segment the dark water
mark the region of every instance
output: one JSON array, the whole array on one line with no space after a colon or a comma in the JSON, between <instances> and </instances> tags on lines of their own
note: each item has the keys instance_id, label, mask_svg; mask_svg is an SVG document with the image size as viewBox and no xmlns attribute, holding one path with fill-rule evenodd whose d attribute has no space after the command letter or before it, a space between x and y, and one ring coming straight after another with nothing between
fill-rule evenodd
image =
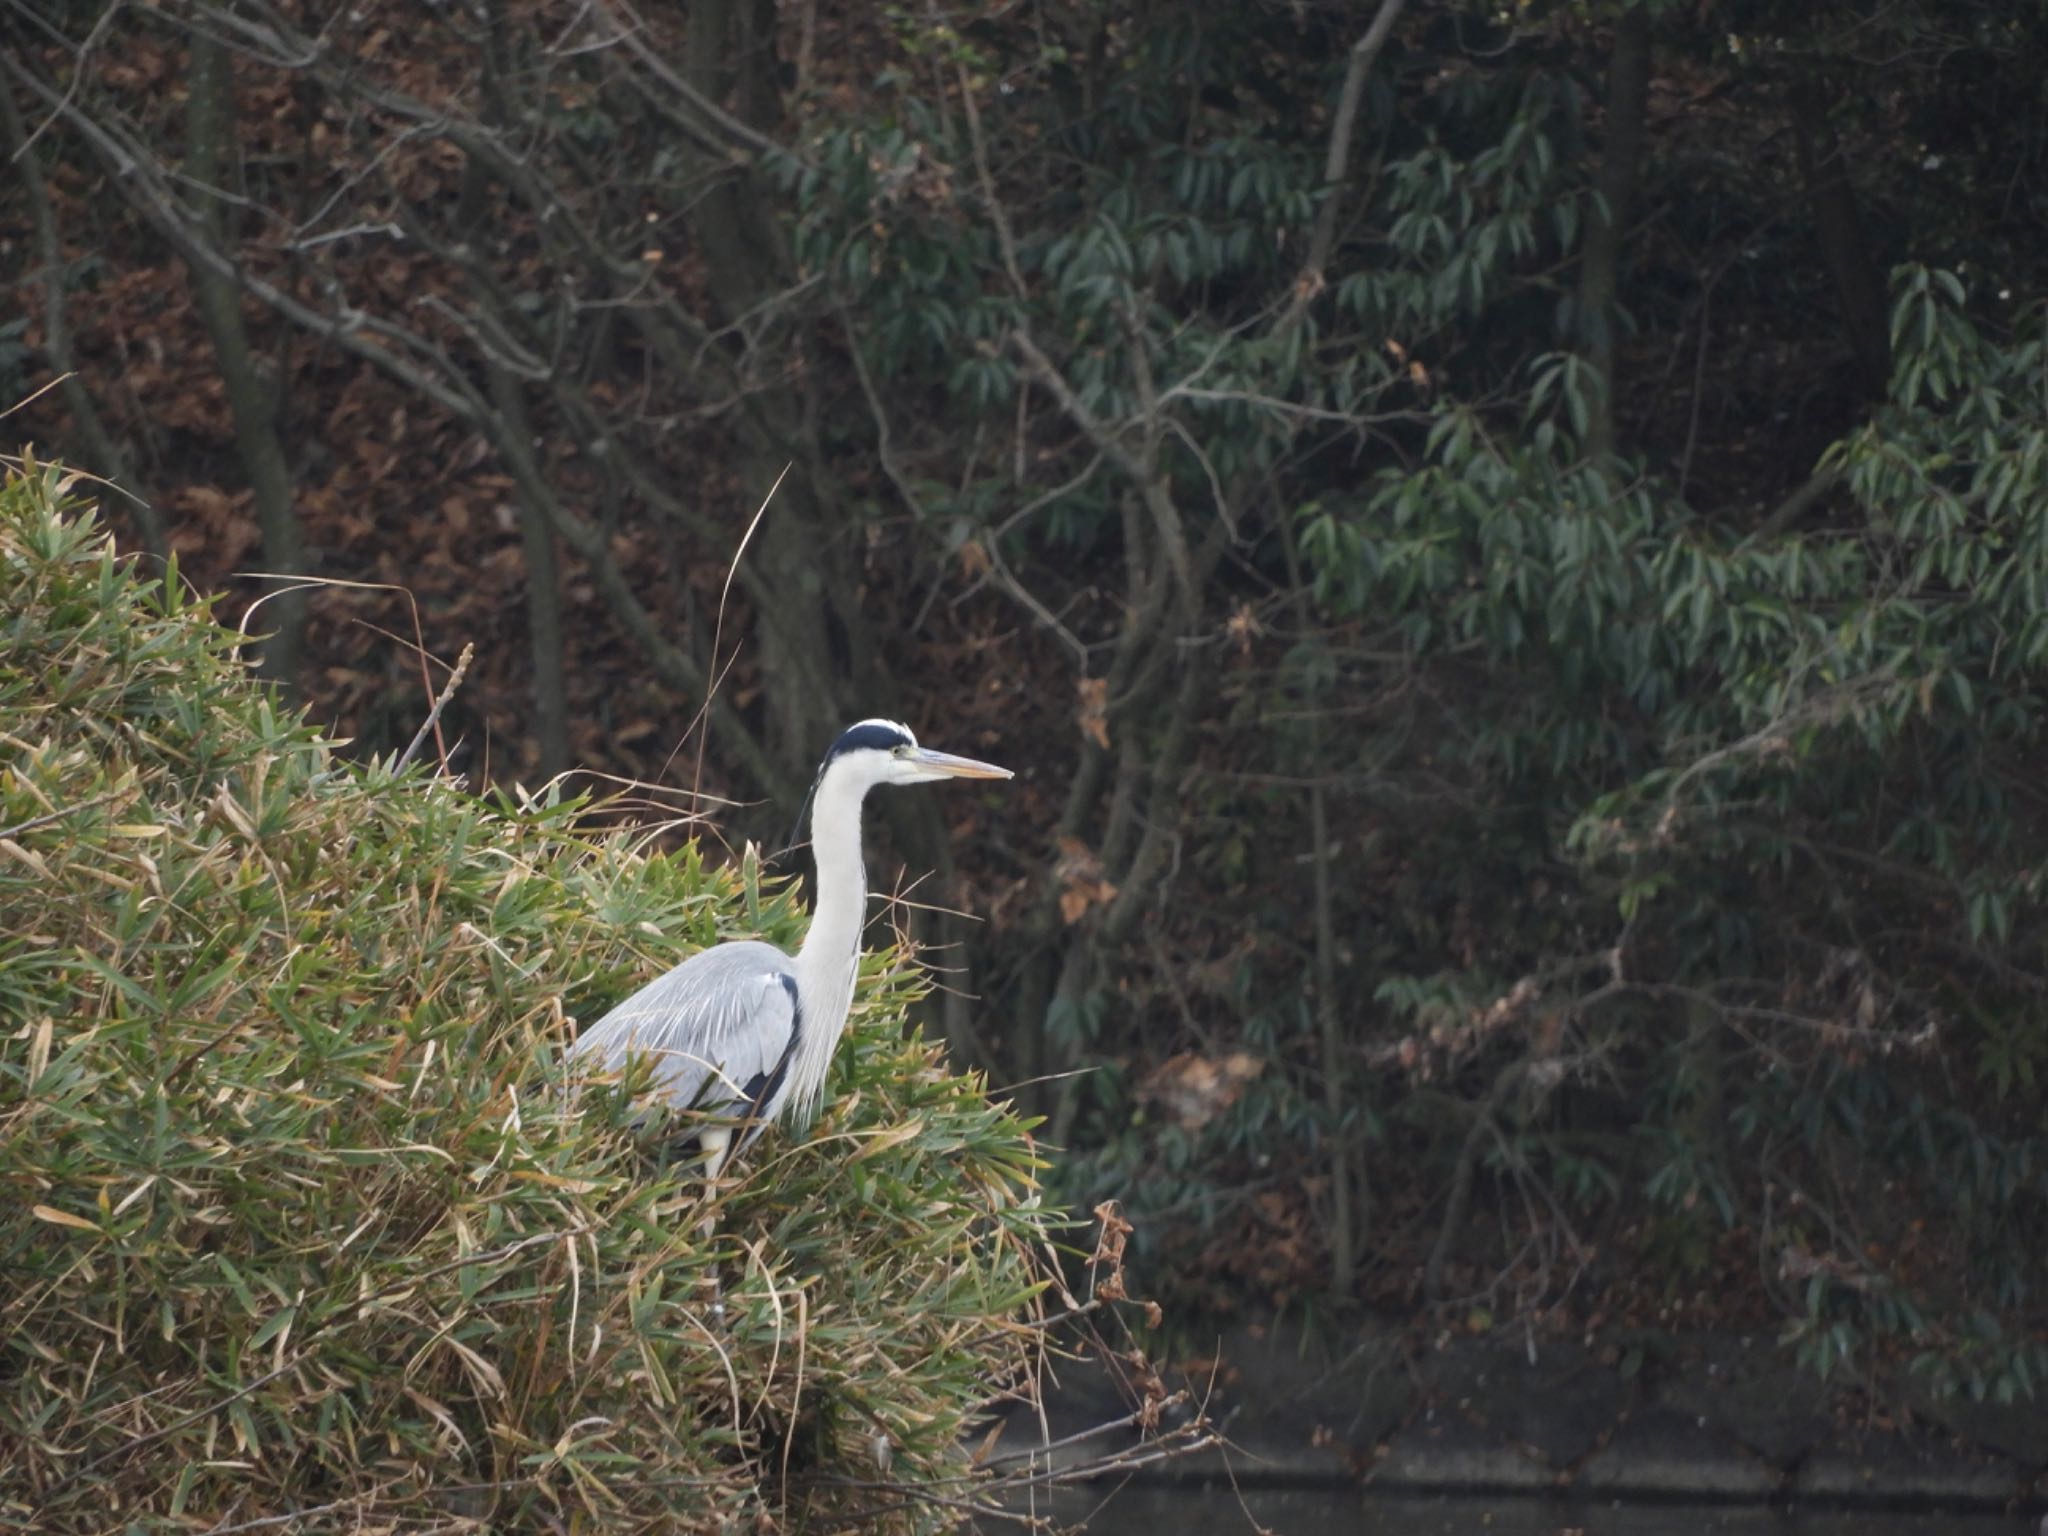
<instances>
[{"instance_id":1,"label":"dark water","mask_svg":"<svg viewBox=\"0 0 2048 1536\"><path fill-rule=\"evenodd\" d=\"M1091 1536L1160 1533L1164 1536L1254 1536L1262 1528L1281 1536L2038 1536L2042 1510L2010 1514L1771 1509L1744 1506L1551 1500L1532 1497L1414 1497L1325 1490L1254 1489L1241 1491L1220 1485L1206 1488L1131 1486L1116 1491L1098 1487L1060 1489L1036 1508L1065 1528L1084 1523ZM991 1522L982 1528L993 1536L1002 1528Z\"/></svg>"}]
</instances>

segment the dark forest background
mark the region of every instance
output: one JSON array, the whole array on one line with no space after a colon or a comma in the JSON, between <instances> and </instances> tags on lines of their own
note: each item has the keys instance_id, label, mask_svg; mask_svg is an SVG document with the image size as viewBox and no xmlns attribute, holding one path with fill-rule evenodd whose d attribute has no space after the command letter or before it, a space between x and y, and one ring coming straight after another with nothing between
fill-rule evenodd
<instances>
[{"instance_id":1,"label":"dark forest background","mask_svg":"<svg viewBox=\"0 0 2048 1536\"><path fill-rule=\"evenodd\" d=\"M8 436L102 473L124 542L245 614L276 684L368 754L403 748L465 645L476 655L440 726L448 766L478 784L635 781L720 795L718 835L779 847L820 749L841 722L879 713L1021 774L998 792L890 796L876 842L917 881L898 917L948 983L933 1011L952 1048L1045 1115L1063 1199L1122 1198L1138 1223L1142 1279L1186 1326L1226 1309L1338 1323L1360 1306L1479 1332L1777 1326L1807 1364L1859 1384L1903 1366L1980 1395L2026 1393L2048 1366L2043 674L2048 668L2048 7L2037 0L1007 3L546 0L0 0L0 274L16 304L0 328Z\"/></svg>"}]
</instances>

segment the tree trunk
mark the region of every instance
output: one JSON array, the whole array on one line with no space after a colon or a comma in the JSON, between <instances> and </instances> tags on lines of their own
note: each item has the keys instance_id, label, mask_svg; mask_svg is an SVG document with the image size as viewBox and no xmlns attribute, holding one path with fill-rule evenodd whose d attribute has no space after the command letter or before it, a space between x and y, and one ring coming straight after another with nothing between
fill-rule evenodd
<instances>
[{"instance_id":1,"label":"tree trunk","mask_svg":"<svg viewBox=\"0 0 2048 1536\"><path fill-rule=\"evenodd\" d=\"M1614 403L1618 393L1617 361L1618 295L1621 240L1642 156L1651 53L1648 8L1638 3L1623 12L1617 23L1610 61L1605 120L1605 141L1595 185L1599 196L1589 215L1582 249L1576 313L1580 351L1597 375L1599 386L1583 448L1590 459L1605 461L1616 451Z\"/></svg>"},{"instance_id":2,"label":"tree trunk","mask_svg":"<svg viewBox=\"0 0 2048 1536\"><path fill-rule=\"evenodd\" d=\"M1828 120L1828 95L1825 81L1810 71L1792 82L1792 102L1796 156L1813 213L1818 240L1841 306L1844 333L1855 363L1860 391L1867 399L1882 400L1888 392L1890 370L1889 327L1886 284L1861 220L1859 202L1848 174L1845 156Z\"/></svg>"},{"instance_id":3,"label":"tree trunk","mask_svg":"<svg viewBox=\"0 0 2048 1536\"><path fill-rule=\"evenodd\" d=\"M292 476L277 425L278 370L264 367L254 353L242 318L240 285L222 273L196 262L188 264L199 310L213 344L233 419L238 454L253 496L266 571L290 578L306 569L302 532L295 505ZM198 206L198 224L208 242L228 260L235 259L219 192L234 149L234 81L226 46L202 30L191 31L185 169ZM264 605L259 616L271 635L261 646L261 670L290 694L296 690L306 619L305 593L287 588Z\"/></svg>"},{"instance_id":4,"label":"tree trunk","mask_svg":"<svg viewBox=\"0 0 2048 1536\"><path fill-rule=\"evenodd\" d=\"M535 433L521 380L495 359L487 364L491 402L501 422L494 436L518 467L515 473L536 715L535 728L540 778L551 781L570 767L562 612L555 520L546 496L536 492L542 481ZM485 24L479 42L479 88L486 122L502 133L516 120L506 98L503 82L514 67L503 54L508 31L497 3L485 3L480 12ZM481 224L492 179L486 163L473 152L467 157L458 191L454 227L465 242ZM509 307L495 290L487 290L495 323L510 331Z\"/></svg>"},{"instance_id":5,"label":"tree trunk","mask_svg":"<svg viewBox=\"0 0 2048 1536\"><path fill-rule=\"evenodd\" d=\"M554 525L547 509L530 491L540 472L530 462L534 436L519 381L503 368L493 367L489 376L493 401L504 423L502 441L524 445L529 463L524 473L515 477L526 586L526 603L533 667L540 777L549 781L569 768L569 750L561 609Z\"/></svg>"},{"instance_id":6,"label":"tree trunk","mask_svg":"<svg viewBox=\"0 0 2048 1536\"><path fill-rule=\"evenodd\" d=\"M1358 1224L1368 1190L1361 1176L1354 1192L1354 1150L1345 1126L1349 1102L1346 1090L1347 1056L1339 1004L1328 798L1323 776L1327 770L1326 736L1319 688L1311 681L1302 691L1307 713L1310 833L1314 924L1313 995L1319 1047L1331 1187L1331 1216L1328 1224L1331 1292L1344 1297L1354 1292L1360 1246ZM1298 621L1305 636L1316 634L1308 586L1303 577L1293 524L1283 513L1280 522L1281 542Z\"/></svg>"},{"instance_id":7,"label":"tree trunk","mask_svg":"<svg viewBox=\"0 0 2048 1536\"><path fill-rule=\"evenodd\" d=\"M843 684L852 672L850 650L857 642L841 614L838 602L854 588L854 576L843 541L835 539L820 517L801 465L777 489L745 559L753 565L749 586L755 596L759 652L766 685L765 714L769 750L802 785L834 733L854 718L874 715L893 707L888 699L864 696ZM764 495L788 460L776 461L776 445L756 438L744 481Z\"/></svg>"}]
</instances>

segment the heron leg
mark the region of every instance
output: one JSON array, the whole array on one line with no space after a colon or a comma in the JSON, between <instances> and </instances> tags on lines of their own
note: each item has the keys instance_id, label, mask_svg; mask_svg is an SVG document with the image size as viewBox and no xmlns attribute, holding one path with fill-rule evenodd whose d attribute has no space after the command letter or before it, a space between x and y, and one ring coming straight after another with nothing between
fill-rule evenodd
<instances>
[{"instance_id":1,"label":"heron leg","mask_svg":"<svg viewBox=\"0 0 2048 1536\"><path fill-rule=\"evenodd\" d=\"M731 1139L731 1128L725 1125L707 1126L699 1131L699 1144L704 1157L706 1177L714 1180L721 1171L729 1155Z\"/></svg>"},{"instance_id":2,"label":"heron leg","mask_svg":"<svg viewBox=\"0 0 2048 1536\"><path fill-rule=\"evenodd\" d=\"M731 1131L723 1127L707 1127L699 1132L699 1145L703 1158L706 1186L706 1204L710 1204L716 1181L730 1154ZM710 1310L715 1318L722 1320L724 1313L720 1281L714 1260L708 1271L708 1286L710 1293ZM699 1225L700 1238L708 1250L715 1231L716 1220L715 1211L708 1210Z\"/></svg>"}]
</instances>

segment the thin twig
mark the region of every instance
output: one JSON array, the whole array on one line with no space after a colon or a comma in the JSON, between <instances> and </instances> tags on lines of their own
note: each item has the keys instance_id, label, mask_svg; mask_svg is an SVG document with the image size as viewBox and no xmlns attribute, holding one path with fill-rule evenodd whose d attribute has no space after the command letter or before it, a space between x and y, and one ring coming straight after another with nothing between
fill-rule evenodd
<instances>
[{"instance_id":1,"label":"thin twig","mask_svg":"<svg viewBox=\"0 0 2048 1536\"><path fill-rule=\"evenodd\" d=\"M729 564L721 590L711 649L709 673L705 696L695 717L685 732L685 740L691 731L698 731L698 751L692 779L693 798L700 789L707 735L706 720L726 671L737 659L737 649L722 670L718 664L718 655L722 640L722 629L731 586L753 537L793 465L793 460L779 472L746 528Z\"/></svg>"},{"instance_id":2,"label":"thin twig","mask_svg":"<svg viewBox=\"0 0 2048 1536\"><path fill-rule=\"evenodd\" d=\"M991 221L996 232L1005 272L1014 296L1020 300L1027 298L1028 290L1021 273L1014 236L1006 210L997 192L987 155L980 117L971 80L964 63L957 65L962 104L968 127L971 150Z\"/></svg>"},{"instance_id":3,"label":"thin twig","mask_svg":"<svg viewBox=\"0 0 2048 1536\"><path fill-rule=\"evenodd\" d=\"M58 808L49 812L0 829L0 839L9 839L118 798L132 792L126 787L106 792L75 804Z\"/></svg>"},{"instance_id":4,"label":"thin twig","mask_svg":"<svg viewBox=\"0 0 2048 1536\"><path fill-rule=\"evenodd\" d=\"M448 680L434 702L427 717L393 767L394 772L401 770L409 763L429 733L434 730L445 707L461 683L474 655L474 643L467 643L464 647Z\"/></svg>"}]
</instances>

